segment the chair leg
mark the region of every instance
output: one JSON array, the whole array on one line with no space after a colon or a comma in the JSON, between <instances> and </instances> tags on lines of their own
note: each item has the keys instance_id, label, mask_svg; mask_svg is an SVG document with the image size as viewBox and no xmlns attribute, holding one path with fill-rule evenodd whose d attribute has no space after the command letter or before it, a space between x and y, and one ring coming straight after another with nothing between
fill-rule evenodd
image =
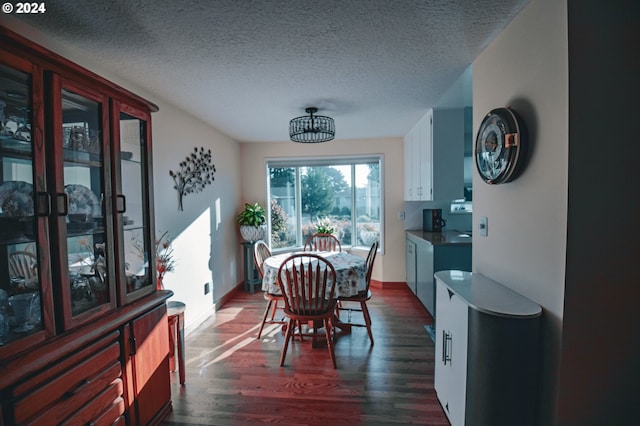
<instances>
[{"instance_id":1,"label":"chair leg","mask_svg":"<svg viewBox=\"0 0 640 426\"><path fill-rule=\"evenodd\" d=\"M371 329L371 320L367 305L365 301L361 301L360 303L364 318L369 337L372 345L374 344L374 341Z\"/></svg>"},{"instance_id":2,"label":"chair leg","mask_svg":"<svg viewBox=\"0 0 640 426\"><path fill-rule=\"evenodd\" d=\"M323 320L324 324L326 338L330 356L334 369L338 368L337 367L335 357L334 347L333 340L332 332L331 331L333 326L332 322L333 321L329 318Z\"/></svg>"},{"instance_id":3,"label":"chair leg","mask_svg":"<svg viewBox=\"0 0 640 426\"><path fill-rule=\"evenodd\" d=\"M294 320L290 320L288 325L282 350L281 354L280 363L281 368L284 364L284 362L286 355L289 343L290 340L293 334L293 330L295 327L295 322Z\"/></svg>"},{"instance_id":4,"label":"chair leg","mask_svg":"<svg viewBox=\"0 0 640 426\"><path fill-rule=\"evenodd\" d=\"M300 339L301 343L303 341L302 324L297 320L293 321L291 321L288 326L287 324L285 327L294 327L294 329L292 335L292 339L295 338L295 330L296 326L298 330L298 335Z\"/></svg>"},{"instance_id":5,"label":"chair leg","mask_svg":"<svg viewBox=\"0 0 640 426\"><path fill-rule=\"evenodd\" d=\"M257 338L260 339L262 331L266 321L267 316L270 311L271 306L273 302L273 300L269 300L264 313L262 320Z\"/></svg>"},{"instance_id":6,"label":"chair leg","mask_svg":"<svg viewBox=\"0 0 640 426\"><path fill-rule=\"evenodd\" d=\"M274 300L269 302L270 306L273 305L271 312L271 321L274 321L276 312L278 308L278 300ZM271 303L272 301L273 303L273 304Z\"/></svg>"}]
</instances>

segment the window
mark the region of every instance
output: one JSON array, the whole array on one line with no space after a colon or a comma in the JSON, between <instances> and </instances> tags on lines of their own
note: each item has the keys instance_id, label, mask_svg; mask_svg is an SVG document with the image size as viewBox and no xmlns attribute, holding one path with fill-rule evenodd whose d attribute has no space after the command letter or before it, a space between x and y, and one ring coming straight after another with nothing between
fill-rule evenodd
<instances>
[{"instance_id":1,"label":"window","mask_svg":"<svg viewBox=\"0 0 640 426\"><path fill-rule=\"evenodd\" d=\"M371 157L346 157L322 159L267 160L267 198L270 203L268 215L268 223L272 249L290 249L302 247L307 237L314 233L318 221L329 221L337 237L343 246L369 248L375 240L379 240L382 246L383 201L382 196L382 155Z\"/></svg>"}]
</instances>

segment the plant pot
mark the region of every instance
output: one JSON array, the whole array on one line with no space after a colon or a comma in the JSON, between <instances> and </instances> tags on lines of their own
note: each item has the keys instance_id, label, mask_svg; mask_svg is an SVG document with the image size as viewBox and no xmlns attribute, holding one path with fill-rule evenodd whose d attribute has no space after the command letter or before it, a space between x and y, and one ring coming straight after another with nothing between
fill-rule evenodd
<instances>
[{"instance_id":1,"label":"plant pot","mask_svg":"<svg viewBox=\"0 0 640 426\"><path fill-rule=\"evenodd\" d=\"M244 241L252 243L259 240L264 239L266 232L266 225L257 226L259 227L242 225L240 227L240 234Z\"/></svg>"}]
</instances>

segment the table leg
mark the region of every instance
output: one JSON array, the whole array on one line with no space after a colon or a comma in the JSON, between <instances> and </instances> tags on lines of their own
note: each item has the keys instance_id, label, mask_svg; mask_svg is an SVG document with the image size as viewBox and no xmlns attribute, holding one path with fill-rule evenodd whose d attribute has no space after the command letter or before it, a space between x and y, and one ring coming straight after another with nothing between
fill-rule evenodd
<instances>
[{"instance_id":1,"label":"table leg","mask_svg":"<svg viewBox=\"0 0 640 426\"><path fill-rule=\"evenodd\" d=\"M333 321L333 323L334 327L338 328L341 330L341 334L350 334L351 332L352 326L349 324L341 321L338 315L334 314Z\"/></svg>"}]
</instances>

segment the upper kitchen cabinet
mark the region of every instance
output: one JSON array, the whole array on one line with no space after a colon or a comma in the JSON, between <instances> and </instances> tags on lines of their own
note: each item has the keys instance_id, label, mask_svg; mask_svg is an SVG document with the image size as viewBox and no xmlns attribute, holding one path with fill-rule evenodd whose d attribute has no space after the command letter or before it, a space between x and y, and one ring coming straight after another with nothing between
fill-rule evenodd
<instances>
[{"instance_id":1,"label":"upper kitchen cabinet","mask_svg":"<svg viewBox=\"0 0 640 426\"><path fill-rule=\"evenodd\" d=\"M404 138L405 159L405 201L448 200L463 198L464 189L464 109L460 108L430 109Z\"/></svg>"}]
</instances>

